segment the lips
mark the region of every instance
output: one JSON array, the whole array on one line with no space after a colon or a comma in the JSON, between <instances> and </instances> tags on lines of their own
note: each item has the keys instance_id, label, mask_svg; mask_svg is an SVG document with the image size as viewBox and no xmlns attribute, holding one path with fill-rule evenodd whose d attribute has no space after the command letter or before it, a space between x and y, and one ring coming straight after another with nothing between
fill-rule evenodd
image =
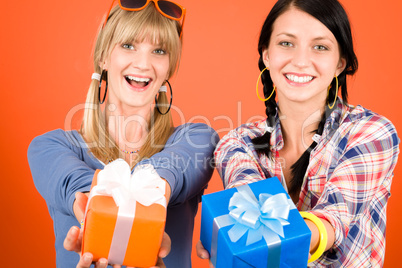
<instances>
[{"instance_id":1,"label":"lips","mask_svg":"<svg viewBox=\"0 0 402 268\"><path fill-rule=\"evenodd\" d=\"M125 77L126 81L132 86L138 88L142 88L148 86L151 80L150 78L137 77L135 76L128 75L126 76Z\"/></svg>"}]
</instances>

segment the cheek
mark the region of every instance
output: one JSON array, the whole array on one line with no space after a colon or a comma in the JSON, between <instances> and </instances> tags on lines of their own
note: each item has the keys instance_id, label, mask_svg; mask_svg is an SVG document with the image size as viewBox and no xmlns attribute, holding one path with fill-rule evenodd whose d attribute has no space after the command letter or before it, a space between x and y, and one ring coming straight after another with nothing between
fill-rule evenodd
<instances>
[{"instance_id":1,"label":"cheek","mask_svg":"<svg viewBox=\"0 0 402 268\"><path fill-rule=\"evenodd\" d=\"M336 55L330 55L326 56L318 55L314 60L315 63L318 69L319 68L324 73L329 73L327 74L335 76L337 70L339 66L340 61L338 56Z\"/></svg>"},{"instance_id":2,"label":"cheek","mask_svg":"<svg viewBox=\"0 0 402 268\"><path fill-rule=\"evenodd\" d=\"M112 62L110 63L116 68L123 68L131 64L132 60L132 59L125 55L119 54L114 57Z\"/></svg>"},{"instance_id":3,"label":"cheek","mask_svg":"<svg viewBox=\"0 0 402 268\"><path fill-rule=\"evenodd\" d=\"M270 69L275 70L279 70L279 69L284 67L285 64L289 62L291 57L290 57L289 53L284 53L283 51L275 48L270 50L268 55L269 57L269 65Z\"/></svg>"},{"instance_id":4,"label":"cheek","mask_svg":"<svg viewBox=\"0 0 402 268\"><path fill-rule=\"evenodd\" d=\"M328 77L328 79L332 80L333 77L336 76L337 64L337 62L323 61L322 62L319 67L323 76Z\"/></svg>"},{"instance_id":5,"label":"cheek","mask_svg":"<svg viewBox=\"0 0 402 268\"><path fill-rule=\"evenodd\" d=\"M270 55L269 64L269 70L272 81L276 84L278 83L278 81L282 76L281 72L286 65L287 60L286 59L283 55L274 52Z\"/></svg>"},{"instance_id":6,"label":"cheek","mask_svg":"<svg viewBox=\"0 0 402 268\"><path fill-rule=\"evenodd\" d=\"M159 77L159 79L163 79L164 80L168 79L169 70L170 66L169 63L169 59L158 62L155 66L156 66L156 71Z\"/></svg>"}]
</instances>

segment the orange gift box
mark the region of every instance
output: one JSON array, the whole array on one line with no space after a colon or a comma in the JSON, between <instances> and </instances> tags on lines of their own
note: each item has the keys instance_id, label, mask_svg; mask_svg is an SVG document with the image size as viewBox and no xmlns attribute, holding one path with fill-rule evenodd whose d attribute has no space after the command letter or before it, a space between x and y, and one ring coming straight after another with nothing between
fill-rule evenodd
<instances>
[{"instance_id":1,"label":"orange gift box","mask_svg":"<svg viewBox=\"0 0 402 268\"><path fill-rule=\"evenodd\" d=\"M87 206L84 225L82 248L82 253L89 252L93 254L93 260L96 261L102 258L107 258L110 264L117 264L138 267L150 267L156 264L164 230L166 218L166 211L165 186L162 195L164 203L142 204L135 199L130 199L129 205L118 207L115 197L101 194L94 194L91 198L91 195L98 184L99 170L95 173L92 184L91 191ZM159 178L164 186L167 185L165 181Z\"/></svg>"}]
</instances>

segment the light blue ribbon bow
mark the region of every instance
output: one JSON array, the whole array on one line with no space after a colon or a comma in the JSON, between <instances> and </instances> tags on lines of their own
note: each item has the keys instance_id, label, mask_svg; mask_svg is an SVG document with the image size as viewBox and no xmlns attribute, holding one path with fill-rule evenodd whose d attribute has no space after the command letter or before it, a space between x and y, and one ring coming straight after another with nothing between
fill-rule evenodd
<instances>
[{"instance_id":1,"label":"light blue ribbon bow","mask_svg":"<svg viewBox=\"0 0 402 268\"><path fill-rule=\"evenodd\" d=\"M229 238L235 243L248 231L246 246L247 246L259 241L270 233L270 230L274 232L279 236L284 237L283 226L287 225L290 223L287 221L291 207L290 201L284 193L273 195L265 193L259 195L259 199L258 201L249 187L238 187L238 192L235 193L230 200L229 205L229 215L233 217L236 221L235 225L228 231Z\"/></svg>"}]
</instances>

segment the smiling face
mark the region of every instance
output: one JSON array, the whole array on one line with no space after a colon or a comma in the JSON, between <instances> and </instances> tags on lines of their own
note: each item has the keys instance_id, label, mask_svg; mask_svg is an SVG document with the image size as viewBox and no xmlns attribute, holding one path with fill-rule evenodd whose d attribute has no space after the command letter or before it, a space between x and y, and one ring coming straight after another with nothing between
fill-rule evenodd
<instances>
[{"instance_id":1,"label":"smiling face","mask_svg":"<svg viewBox=\"0 0 402 268\"><path fill-rule=\"evenodd\" d=\"M110 55L103 66L104 69L108 70L108 80L109 92L108 104L112 103L119 107L130 108L128 107L145 108L149 110L149 106L153 103L154 98L161 86L168 77L169 67L169 54L160 46L145 39L144 41L125 44L117 44L113 49Z\"/></svg>"},{"instance_id":2,"label":"smiling face","mask_svg":"<svg viewBox=\"0 0 402 268\"><path fill-rule=\"evenodd\" d=\"M161 85L174 74L180 61L181 47L181 41L179 34L180 26L178 22L167 18L159 13L153 4L138 12L121 10L118 5L112 9L107 23L100 33L95 46L94 56L95 72L100 73L106 69L108 76L107 106L106 114L123 114L128 116L140 113L148 119L151 111L150 107ZM97 93L97 87L93 93Z\"/></svg>"},{"instance_id":3,"label":"smiling face","mask_svg":"<svg viewBox=\"0 0 402 268\"><path fill-rule=\"evenodd\" d=\"M339 46L337 40L328 28L319 21L310 15L304 12L292 7L277 18L274 24L269 44L267 49L263 50L263 56L264 64L269 68L272 81L276 85L279 103L286 101L294 103L312 104L317 105L317 103L325 105L327 95L328 87L335 75L338 76L343 70L345 66L345 60L340 57Z\"/></svg>"}]
</instances>

